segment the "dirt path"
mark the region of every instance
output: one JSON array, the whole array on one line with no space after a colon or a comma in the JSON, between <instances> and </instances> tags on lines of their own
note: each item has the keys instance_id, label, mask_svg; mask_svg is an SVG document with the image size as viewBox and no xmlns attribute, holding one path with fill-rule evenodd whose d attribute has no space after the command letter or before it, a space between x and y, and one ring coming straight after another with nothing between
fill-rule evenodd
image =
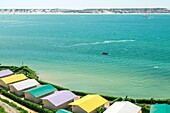
<instances>
[{"instance_id":1,"label":"dirt path","mask_svg":"<svg viewBox=\"0 0 170 113\"><path fill-rule=\"evenodd\" d=\"M13 108L7 104L1 101L0 102L0 106L2 106L7 113L21 113L19 111L14 108Z\"/></svg>"},{"instance_id":2,"label":"dirt path","mask_svg":"<svg viewBox=\"0 0 170 113\"><path fill-rule=\"evenodd\" d=\"M36 112L18 103L14 101L9 98L2 95L0 95L1 98L4 99L9 100L7 101L12 102L18 106L26 110L27 111L29 112L27 113L39 113L37 112ZM8 112L11 113L19 113L17 112ZM2 107L3 107L3 106L2 105Z\"/></svg>"}]
</instances>

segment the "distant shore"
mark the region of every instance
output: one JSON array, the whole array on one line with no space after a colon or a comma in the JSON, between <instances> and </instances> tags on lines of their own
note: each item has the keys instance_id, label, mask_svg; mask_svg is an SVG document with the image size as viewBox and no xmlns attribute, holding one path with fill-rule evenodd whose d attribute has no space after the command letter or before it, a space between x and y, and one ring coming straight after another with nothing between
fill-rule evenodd
<instances>
[{"instance_id":1,"label":"distant shore","mask_svg":"<svg viewBox=\"0 0 170 113\"><path fill-rule=\"evenodd\" d=\"M166 8L109 8L105 9L101 8L95 9L83 9L79 10L75 9L60 9L57 8L53 9L0 9L0 14L142 14L159 13L170 13L170 10Z\"/></svg>"},{"instance_id":2,"label":"distant shore","mask_svg":"<svg viewBox=\"0 0 170 113\"><path fill-rule=\"evenodd\" d=\"M143 15L146 13L0 13L0 15ZM170 15L170 13L149 13L146 15Z\"/></svg>"}]
</instances>

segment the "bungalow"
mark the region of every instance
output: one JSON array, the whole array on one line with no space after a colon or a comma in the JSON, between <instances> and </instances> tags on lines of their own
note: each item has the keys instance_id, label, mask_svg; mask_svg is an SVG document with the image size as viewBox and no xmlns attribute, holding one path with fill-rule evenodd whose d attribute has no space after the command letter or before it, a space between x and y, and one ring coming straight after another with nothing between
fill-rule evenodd
<instances>
[{"instance_id":1,"label":"bungalow","mask_svg":"<svg viewBox=\"0 0 170 113\"><path fill-rule=\"evenodd\" d=\"M53 93L57 90L56 88L49 84L40 86L27 90L24 91L24 98L27 100L29 100L36 103L40 103L41 102L41 98L45 96L49 95Z\"/></svg>"},{"instance_id":2,"label":"bungalow","mask_svg":"<svg viewBox=\"0 0 170 113\"><path fill-rule=\"evenodd\" d=\"M19 82L11 84L10 83L9 89L10 87L10 92L15 94L19 96L23 96L24 94L23 90L26 90L37 86L40 85L35 79L29 79Z\"/></svg>"},{"instance_id":3,"label":"bungalow","mask_svg":"<svg viewBox=\"0 0 170 113\"><path fill-rule=\"evenodd\" d=\"M16 75L9 76L2 78L0 78L0 86L5 87L3 88L9 89L9 84L10 84L24 80L29 79L23 74L18 74Z\"/></svg>"},{"instance_id":4,"label":"bungalow","mask_svg":"<svg viewBox=\"0 0 170 113\"><path fill-rule=\"evenodd\" d=\"M70 106L68 105L71 101L72 103L77 97L75 94L70 91L66 90L62 90L64 91L60 91L50 95L43 98L42 99L43 103L43 107L53 110L68 108Z\"/></svg>"},{"instance_id":5,"label":"bungalow","mask_svg":"<svg viewBox=\"0 0 170 113\"><path fill-rule=\"evenodd\" d=\"M105 107L104 106L108 101L99 95L87 95L83 97L82 98L71 103L68 105L72 105L72 112L79 113L97 113L97 108L101 107Z\"/></svg>"},{"instance_id":6,"label":"bungalow","mask_svg":"<svg viewBox=\"0 0 170 113\"><path fill-rule=\"evenodd\" d=\"M0 73L0 78L12 75L15 73L8 69L6 70L1 70Z\"/></svg>"},{"instance_id":7,"label":"bungalow","mask_svg":"<svg viewBox=\"0 0 170 113\"><path fill-rule=\"evenodd\" d=\"M142 108L130 102L126 101L121 101L123 102L116 102L113 104L105 111L102 113L142 113L141 109Z\"/></svg>"},{"instance_id":8,"label":"bungalow","mask_svg":"<svg viewBox=\"0 0 170 113\"><path fill-rule=\"evenodd\" d=\"M56 113L72 113L72 112L62 109L58 109L60 110L56 111Z\"/></svg>"},{"instance_id":9,"label":"bungalow","mask_svg":"<svg viewBox=\"0 0 170 113\"><path fill-rule=\"evenodd\" d=\"M154 104L156 105L151 105L150 112L151 113L170 113L170 105L166 104Z\"/></svg>"}]
</instances>

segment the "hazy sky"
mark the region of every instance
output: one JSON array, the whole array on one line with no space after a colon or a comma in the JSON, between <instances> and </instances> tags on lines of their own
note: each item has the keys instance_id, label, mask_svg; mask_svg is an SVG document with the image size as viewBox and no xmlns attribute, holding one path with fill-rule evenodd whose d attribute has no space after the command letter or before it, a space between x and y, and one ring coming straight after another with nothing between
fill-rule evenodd
<instances>
[{"instance_id":1,"label":"hazy sky","mask_svg":"<svg viewBox=\"0 0 170 113\"><path fill-rule=\"evenodd\" d=\"M0 8L60 8L73 9L77 9L94 8L141 8L145 7L150 8L166 8L170 9L170 0L0 0Z\"/></svg>"}]
</instances>

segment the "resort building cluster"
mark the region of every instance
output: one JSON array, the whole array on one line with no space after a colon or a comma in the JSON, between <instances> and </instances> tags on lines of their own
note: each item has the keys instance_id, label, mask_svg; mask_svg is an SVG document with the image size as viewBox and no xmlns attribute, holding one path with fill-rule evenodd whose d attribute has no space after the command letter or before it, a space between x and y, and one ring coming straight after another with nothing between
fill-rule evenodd
<instances>
[{"instance_id":1,"label":"resort building cluster","mask_svg":"<svg viewBox=\"0 0 170 113\"><path fill-rule=\"evenodd\" d=\"M63 90L59 91L53 86L49 84L42 85L34 79L29 79L26 75L22 74L16 74L13 72L9 70L4 70L0 71L0 87L1 87L20 97L24 97L24 99L38 104L42 103L42 107L47 108L51 110L56 110L56 113L97 113L97 109L102 107L105 111L102 113L142 113L141 107L138 106L130 102L126 101L116 102L111 105L110 107L109 102L109 101L105 99L101 96L96 94L87 95L81 98L72 92L68 90ZM150 113L170 113L170 106L166 104L154 104L156 105L151 105L151 108Z\"/></svg>"},{"instance_id":2,"label":"resort building cluster","mask_svg":"<svg viewBox=\"0 0 170 113\"><path fill-rule=\"evenodd\" d=\"M47 14L45 13L49 14L66 13L75 13L75 14L77 13L82 14L86 13L91 14L114 14L131 13L170 13L170 10L166 8L100 8L94 9L96 8L88 9L63 9L56 8L52 9L0 9L0 13L3 14Z\"/></svg>"}]
</instances>

